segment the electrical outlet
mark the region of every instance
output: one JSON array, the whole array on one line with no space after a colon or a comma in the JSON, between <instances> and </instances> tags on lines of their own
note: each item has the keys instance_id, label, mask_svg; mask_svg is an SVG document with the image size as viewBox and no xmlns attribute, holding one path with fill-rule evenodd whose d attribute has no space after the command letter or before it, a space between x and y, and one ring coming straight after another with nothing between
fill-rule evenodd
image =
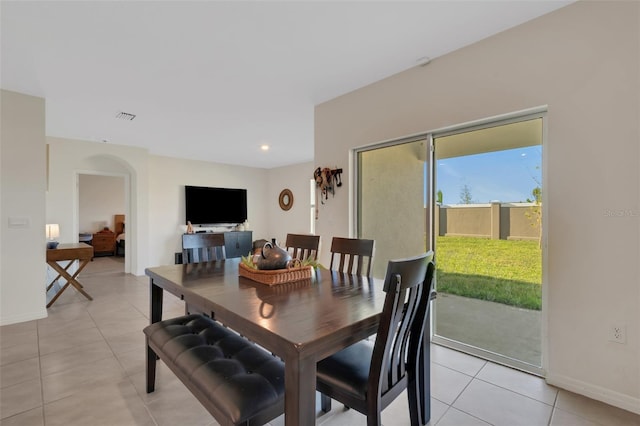
<instances>
[{"instance_id":1,"label":"electrical outlet","mask_svg":"<svg viewBox=\"0 0 640 426\"><path fill-rule=\"evenodd\" d=\"M626 325L622 324L612 324L609 329L609 341L618 343L622 344L626 344Z\"/></svg>"}]
</instances>

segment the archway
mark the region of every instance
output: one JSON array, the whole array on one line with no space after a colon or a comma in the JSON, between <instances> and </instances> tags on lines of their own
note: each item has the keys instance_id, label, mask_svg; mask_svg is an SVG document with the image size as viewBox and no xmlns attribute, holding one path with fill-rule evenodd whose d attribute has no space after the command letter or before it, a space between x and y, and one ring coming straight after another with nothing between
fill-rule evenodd
<instances>
[{"instance_id":1,"label":"archway","mask_svg":"<svg viewBox=\"0 0 640 426\"><path fill-rule=\"evenodd\" d=\"M135 229L137 221L137 213L133 207L136 204L131 201L136 198L135 178L136 172L132 165L124 159L118 156L102 154L87 157L85 165L88 166L86 170L77 170L75 176L74 217L74 231L77 235L80 230L80 178L84 175L90 175L110 177L119 177L123 178L124 184L124 211L118 213L124 213L127 225L127 229ZM129 232L127 235L126 246L124 257L124 273L130 273L135 270L136 260L137 237L135 232Z\"/></svg>"}]
</instances>

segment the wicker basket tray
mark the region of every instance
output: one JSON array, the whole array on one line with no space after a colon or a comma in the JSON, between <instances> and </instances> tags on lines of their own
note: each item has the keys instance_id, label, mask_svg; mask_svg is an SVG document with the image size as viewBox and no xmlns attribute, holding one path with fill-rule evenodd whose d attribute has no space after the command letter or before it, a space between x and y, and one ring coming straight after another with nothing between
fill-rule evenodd
<instances>
[{"instance_id":1,"label":"wicker basket tray","mask_svg":"<svg viewBox=\"0 0 640 426\"><path fill-rule=\"evenodd\" d=\"M298 281L311 278L313 266L293 267L288 269L270 270L260 270L251 268L240 262L239 267L239 275L260 283L270 285L275 285Z\"/></svg>"}]
</instances>

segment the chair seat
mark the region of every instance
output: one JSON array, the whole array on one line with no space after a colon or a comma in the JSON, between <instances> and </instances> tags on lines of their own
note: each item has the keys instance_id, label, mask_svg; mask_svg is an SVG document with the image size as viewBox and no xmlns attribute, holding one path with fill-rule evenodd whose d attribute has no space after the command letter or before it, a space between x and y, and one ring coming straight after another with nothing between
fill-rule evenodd
<instances>
[{"instance_id":1,"label":"chair seat","mask_svg":"<svg viewBox=\"0 0 640 426\"><path fill-rule=\"evenodd\" d=\"M324 359L317 364L317 378L318 382L323 382L335 389L340 389L345 392L349 393L358 398L364 400L366 396L366 391L368 383L373 349L373 342L367 341L360 341L327 358Z\"/></svg>"}]
</instances>

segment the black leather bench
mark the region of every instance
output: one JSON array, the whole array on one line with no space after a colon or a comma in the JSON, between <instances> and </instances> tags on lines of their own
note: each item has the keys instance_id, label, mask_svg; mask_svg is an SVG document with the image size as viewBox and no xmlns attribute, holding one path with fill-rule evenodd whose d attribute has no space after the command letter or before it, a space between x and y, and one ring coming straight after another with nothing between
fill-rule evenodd
<instances>
[{"instance_id":1,"label":"black leather bench","mask_svg":"<svg viewBox=\"0 0 640 426\"><path fill-rule=\"evenodd\" d=\"M153 323L144 329L147 345L147 393L153 392L155 387L155 371L157 358L161 359L187 387L221 425L262 425L284 413L284 363L266 351L207 317L193 314Z\"/></svg>"}]
</instances>

